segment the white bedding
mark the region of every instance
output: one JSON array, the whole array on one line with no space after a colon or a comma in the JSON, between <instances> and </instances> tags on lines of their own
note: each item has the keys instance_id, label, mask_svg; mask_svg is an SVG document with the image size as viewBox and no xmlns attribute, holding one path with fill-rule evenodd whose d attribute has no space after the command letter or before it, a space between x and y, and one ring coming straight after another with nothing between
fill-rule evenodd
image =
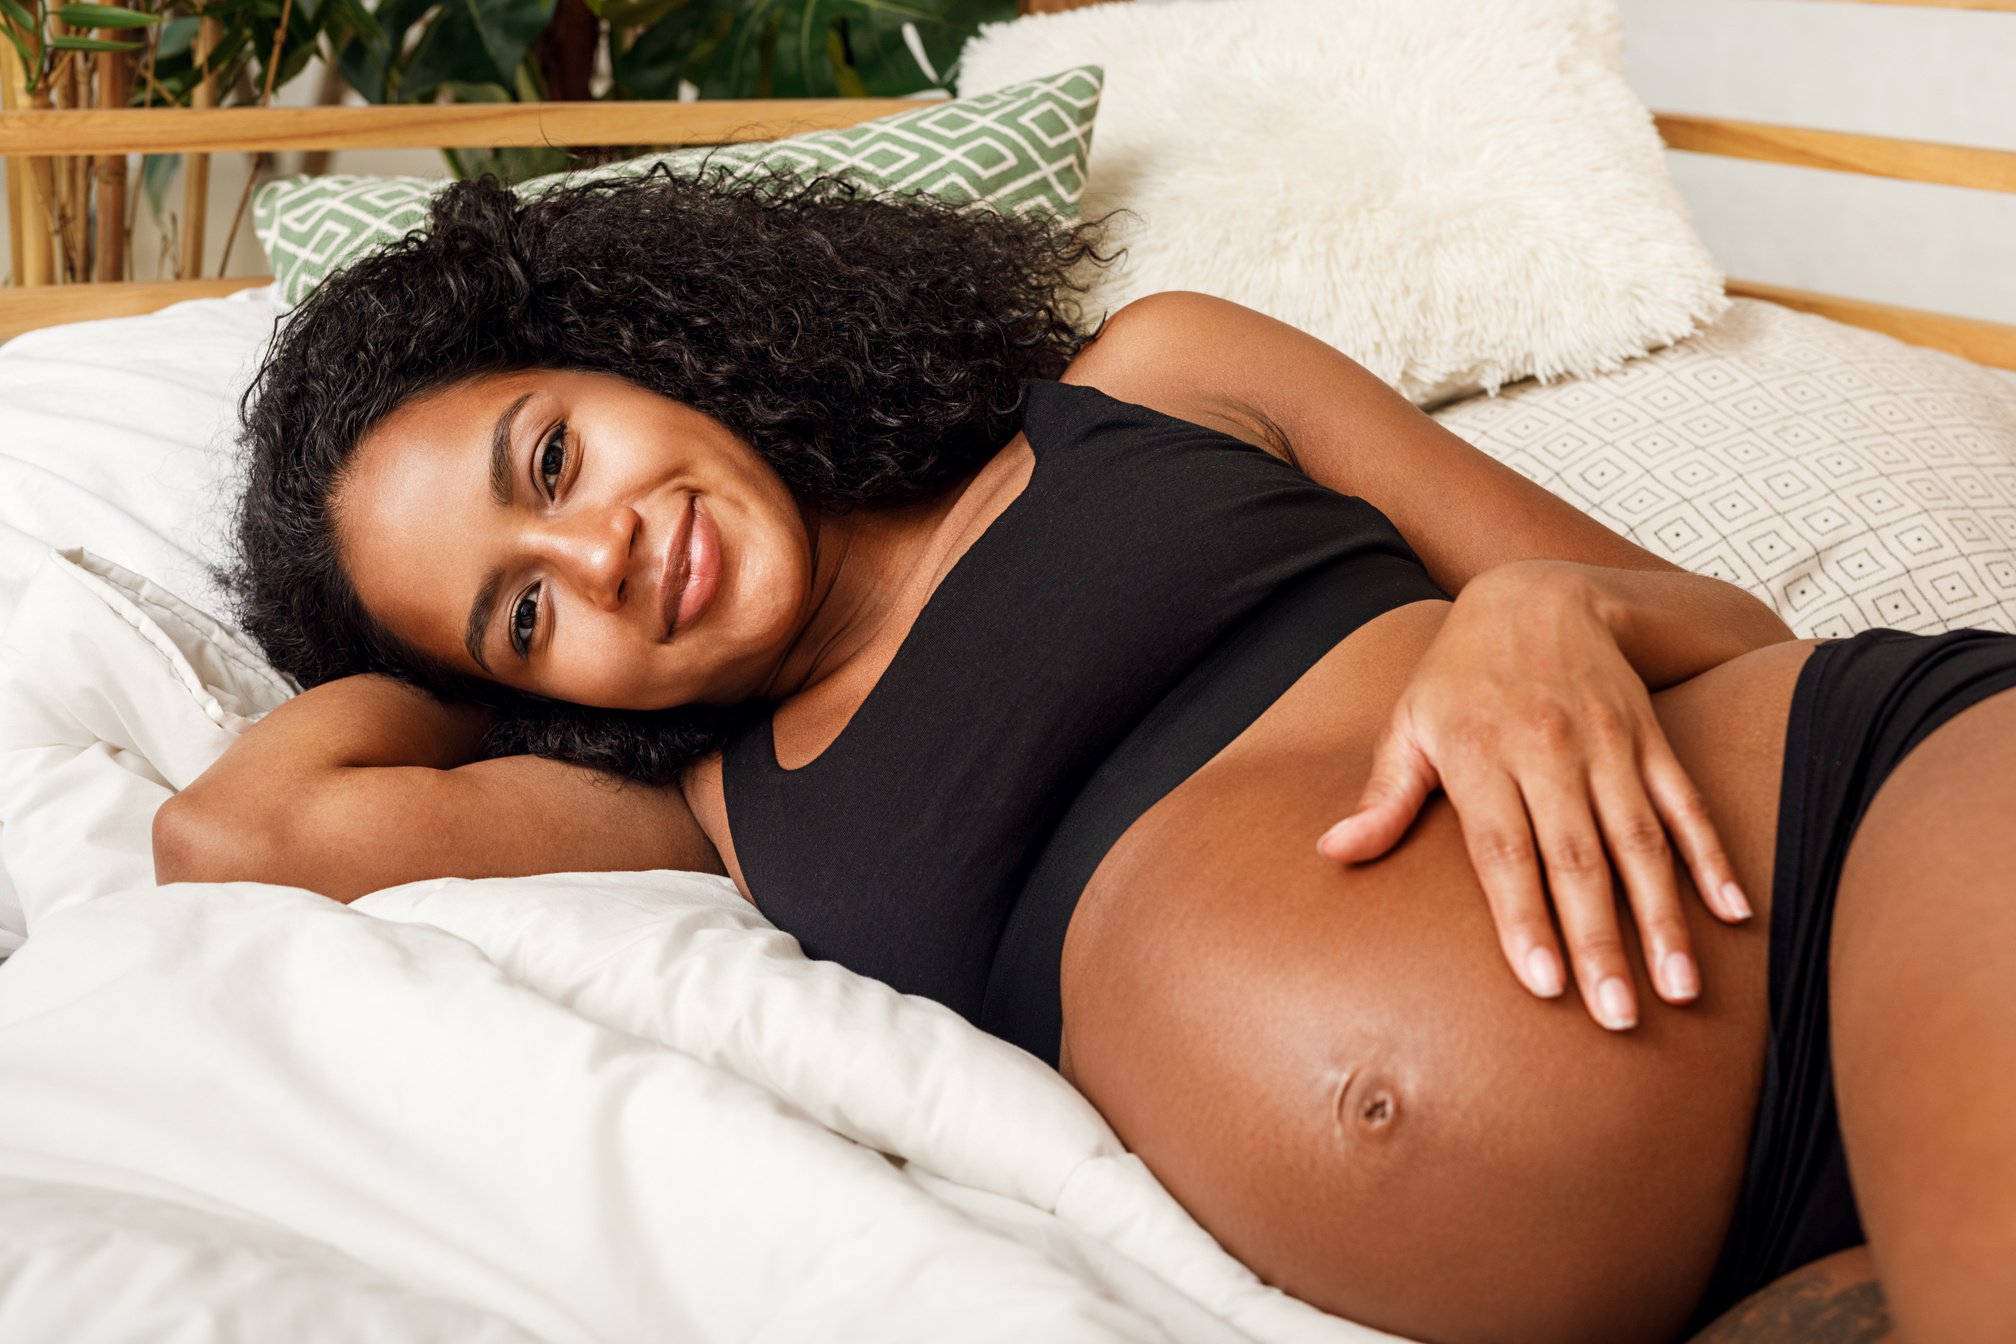
<instances>
[{"instance_id":1,"label":"white bedding","mask_svg":"<svg viewBox=\"0 0 2016 1344\"><path fill-rule=\"evenodd\" d=\"M19 893L0 888L0 956L25 926L33 941L0 967L0 1343L105 1340L1157 1339L1358 1340L1381 1338L1270 1291L1210 1241L1056 1074L935 1005L803 956L718 878L665 873L415 884L342 908L303 891L249 885L152 887L148 829L153 810L290 689L224 629L173 598L216 607L202 559L216 553L230 403L274 312L257 294L25 336L0 352L0 852ZM1950 573L1962 562L1983 576L1980 601L1932 611L1986 624L2016 609L2009 520L2016 495L2016 398L1923 362L1945 359L1800 317L1797 347L1771 346L1790 398L1807 380L1873 407L1867 423L1826 422L1826 505ZM1600 382L1526 388L1441 418L1656 550L1690 560L1602 454L1570 470L1568 412L1603 401L1592 430L1645 456L1644 475L1683 490L1719 462L1761 502L1806 449L1797 417L1695 416L1704 398L1758 395L1727 366L1763 369L1753 342L1794 321L1772 309L1719 337L1712 356L1683 347ZM1731 572L1795 621L1862 615L1858 550L1836 528ZM1658 432L1668 388L1683 385L1700 463ZM1868 577L1870 610L1890 618L1888 570ZM1890 393L1944 379L1938 407ZM1920 488L1937 479L1961 490L1949 501ZM1894 470L1907 447L1923 472Z\"/></svg>"},{"instance_id":2,"label":"white bedding","mask_svg":"<svg viewBox=\"0 0 2016 1344\"><path fill-rule=\"evenodd\" d=\"M198 1340L241 1337L220 1321L313 1318L329 1338L418 1338L462 1312L474 1337L556 1340L761 1339L1361 1340L1375 1337L1267 1289L1204 1235L1058 1074L941 1007L801 953L720 877L669 872L418 883L341 906L306 891L249 884L153 886L148 837L153 811L289 690L227 631L124 568L80 550L43 557L0 644L0 835L33 937L0 970L0 1341L145 1338L144 1323L187 1318ZM83 1287L100 1279L128 1285L100 1300Z\"/></svg>"},{"instance_id":3,"label":"white bedding","mask_svg":"<svg viewBox=\"0 0 2016 1344\"><path fill-rule=\"evenodd\" d=\"M412 884L343 907L302 891L243 883L130 889L61 911L0 972L0 1339L137 1338L127 1314L162 1320L222 1292L246 1318L313 1320L306 1338L426 1338L430 1322L467 1321L470 1338L554 1340L1378 1340L1266 1288L1214 1246L1056 1074L935 1005L802 957L719 877L654 872ZM113 1312L77 1291L98 1278L123 1284Z\"/></svg>"}]
</instances>

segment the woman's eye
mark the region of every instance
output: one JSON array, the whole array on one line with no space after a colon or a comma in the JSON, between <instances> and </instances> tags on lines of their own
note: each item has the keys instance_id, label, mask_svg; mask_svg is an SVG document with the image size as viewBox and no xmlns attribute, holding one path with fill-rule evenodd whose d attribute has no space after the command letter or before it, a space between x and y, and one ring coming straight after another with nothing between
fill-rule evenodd
<instances>
[{"instance_id":1,"label":"woman's eye","mask_svg":"<svg viewBox=\"0 0 2016 1344\"><path fill-rule=\"evenodd\" d=\"M542 447L537 473L542 482L546 482L549 499L556 499L559 479L566 461L565 437L567 426L563 423L557 426Z\"/></svg>"},{"instance_id":2,"label":"woman's eye","mask_svg":"<svg viewBox=\"0 0 2016 1344\"><path fill-rule=\"evenodd\" d=\"M510 624L510 640L513 648L521 658L528 656L530 640L536 629L538 608L537 601L538 588L535 586L524 594L514 607Z\"/></svg>"}]
</instances>

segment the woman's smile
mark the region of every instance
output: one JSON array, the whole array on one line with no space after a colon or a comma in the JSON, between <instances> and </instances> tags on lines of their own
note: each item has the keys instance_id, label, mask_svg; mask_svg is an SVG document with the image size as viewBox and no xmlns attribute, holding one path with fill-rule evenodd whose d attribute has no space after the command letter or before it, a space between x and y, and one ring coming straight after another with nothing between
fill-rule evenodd
<instances>
[{"instance_id":1,"label":"woman's smile","mask_svg":"<svg viewBox=\"0 0 2016 1344\"><path fill-rule=\"evenodd\" d=\"M693 407L611 374L527 369L472 378L408 402L364 435L331 501L343 563L362 605L391 635L455 671L579 705L638 710L783 698L834 667L887 613L903 567L943 509L943 503L834 516L800 501L766 460L733 430Z\"/></svg>"},{"instance_id":2,"label":"woman's smile","mask_svg":"<svg viewBox=\"0 0 2016 1344\"><path fill-rule=\"evenodd\" d=\"M609 374L531 369L470 380L408 403L366 435L336 498L337 531L360 601L392 634L460 671L559 699L614 708L645 709L695 702L728 703L762 694L810 613L815 538L798 503L773 469L730 429L696 409Z\"/></svg>"},{"instance_id":3,"label":"woman's smile","mask_svg":"<svg viewBox=\"0 0 2016 1344\"><path fill-rule=\"evenodd\" d=\"M721 558L719 537L696 496L690 501L687 524L682 533L682 544L676 545L672 553L677 556L677 579L667 584L660 608L665 616L668 639L690 627L711 602L719 583ZM672 556L668 555L668 573L672 566Z\"/></svg>"}]
</instances>

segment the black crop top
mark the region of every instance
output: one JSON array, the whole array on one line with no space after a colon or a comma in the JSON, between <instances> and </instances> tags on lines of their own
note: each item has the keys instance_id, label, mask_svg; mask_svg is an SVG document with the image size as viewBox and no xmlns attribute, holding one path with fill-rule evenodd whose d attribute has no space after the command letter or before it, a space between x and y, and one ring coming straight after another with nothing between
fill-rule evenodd
<instances>
[{"instance_id":1,"label":"black crop top","mask_svg":"<svg viewBox=\"0 0 2016 1344\"><path fill-rule=\"evenodd\" d=\"M757 715L725 745L722 788L733 847L751 896L805 951L943 1003L1055 1064L1059 1018L1057 960L1077 892L1119 830L1251 721L1312 662L1365 620L1405 603L1443 596L1389 520L1366 502L1317 484L1292 465L1239 439L1078 385L1037 378L1027 383L1021 421L1036 461L1025 487L943 576L883 674L837 738L817 758L792 771L777 765L770 714ZM1198 684L1208 671L1216 686L1244 685L1232 697ZM1108 760L1143 762L1113 781Z\"/></svg>"}]
</instances>

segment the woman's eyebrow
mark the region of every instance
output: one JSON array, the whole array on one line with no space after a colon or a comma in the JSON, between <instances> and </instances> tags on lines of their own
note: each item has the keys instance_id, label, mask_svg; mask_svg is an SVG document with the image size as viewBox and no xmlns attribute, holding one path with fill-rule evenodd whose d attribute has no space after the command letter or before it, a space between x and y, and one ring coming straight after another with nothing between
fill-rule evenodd
<instances>
[{"instance_id":1,"label":"woman's eyebrow","mask_svg":"<svg viewBox=\"0 0 2016 1344\"><path fill-rule=\"evenodd\" d=\"M512 476L512 443L515 417L534 393L528 391L511 403L497 419L492 431L489 470L491 493L494 502L501 508L509 506L513 497Z\"/></svg>"},{"instance_id":2,"label":"woman's eyebrow","mask_svg":"<svg viewBox=\"0 0 2016 1344\"><path fill-rule=\"evenodd\" d=\"M502 569L492 569L484 578L472 603L465 631L465 647L473 660L487 674L492 673L483 654L488 628L503 578Z\"/></svg>"},{"instance_id":3,"label":"woman's eyebrow","mask_svg":"<svg viewBox=\"0 0 2016 1344\"><path fill-rule=\"evenodd\" d=\"M526 392L513 401L500 415L493 426L489 464L490 494L499 508L508 508L513 498L513 430L516 416L534 393ZM482 651L503 575L501 569L494 568L486 574L474 598L465 627L465 647L474 662L486 673L491 672Z\"/></svg>"}]
</instances>

